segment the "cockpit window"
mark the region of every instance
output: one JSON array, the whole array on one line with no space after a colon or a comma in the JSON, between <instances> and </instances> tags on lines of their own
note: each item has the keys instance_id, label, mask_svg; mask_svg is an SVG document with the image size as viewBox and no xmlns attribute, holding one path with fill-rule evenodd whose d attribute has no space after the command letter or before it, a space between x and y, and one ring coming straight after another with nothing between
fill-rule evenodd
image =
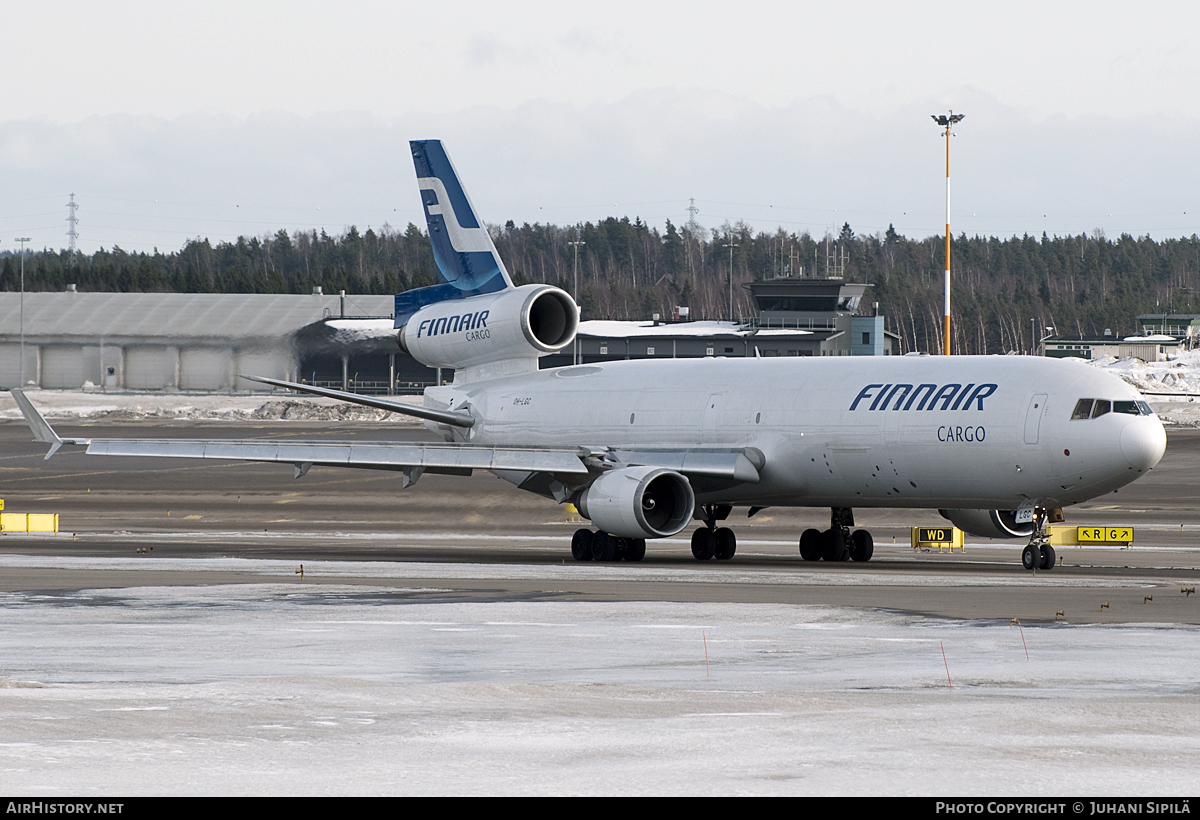
<instances>
[{"instance_id":1,"label":"cockpit window","mask_svg":"<svg viewBox=\"0 0 1200 820\"><path fill-rule=\"evenodd\" d=\"M1071 420L1079 420L1094 419L1111 412L1132 415L1153 415L1153 411L1145 401L1135 400L1116 400L1094 399L1079 399L1072 413Z\"/></svg>"}]
</instances>

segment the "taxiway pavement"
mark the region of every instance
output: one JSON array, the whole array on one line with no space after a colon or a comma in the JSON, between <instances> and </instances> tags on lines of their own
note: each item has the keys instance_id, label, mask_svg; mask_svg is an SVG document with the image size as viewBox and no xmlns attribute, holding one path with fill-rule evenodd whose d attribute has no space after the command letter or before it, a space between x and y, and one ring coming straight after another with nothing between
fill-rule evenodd
<instances>
[{"instance_id":1,"label":"taxiway pavement","mask_svg":"<svg viewBox=\"0 0 1200 820\"><path fill-rule=\"evenodd\" d=\"M866 565L801 562L795 544L802 529L827 526L827 510L770 508L749 519L738 509L728 522L738 534L738 554L731 562L694 562L685 535L652 543L642 564L576 565L569 556L570 535L582 523L563 508L481 472L469 478L428 475L404 491L398 473L317 467L296 481L290 466L85 456L80 448L65 448L47 462L23 422L0 423L0 492L6 511L59 513L58 535L5 534L0 540L0 555L45 559L3 563L0 591L242 583L353 584L355 579L318 572L313 562L385 562L390 570L368 583L405 589L417 583L439 587L439 600L545 600L782 603L863 607L964 619L1066 620L1077 623L1200 623L1200 597L1184 593L1200 575L1200 511L1195 503L1200 482L1200 429L1169 430L1167 454L1158 467L1126 489L1067 510L1068 523L1134 526L1134 548L1061 548L1062 567L1032 575L1019 568L1020 542L969 538L963 553L914 552L909 546L909 527L944 524L935 511L856 509L857 524L875 535L875 559ZM411 440L429 436L419 428L384 423L157 421L57 424L62 435L93 437L165 437ZM466 563L483 568L469 577L449 571L439 580L437 566ZM167 559L251 558L232 567ZM112 565L67 560L129 558ZM308 561L303 579L294 571Z\"/></svg>"}]
</instances>

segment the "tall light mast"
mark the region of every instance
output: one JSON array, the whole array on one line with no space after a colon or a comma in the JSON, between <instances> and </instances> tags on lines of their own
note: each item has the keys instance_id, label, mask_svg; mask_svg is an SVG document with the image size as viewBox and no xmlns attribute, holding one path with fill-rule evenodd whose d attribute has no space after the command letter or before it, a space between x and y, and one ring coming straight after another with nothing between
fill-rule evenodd
<instances>
[{"instance_id":1,"label":"tall light mast","mask_svg":"<svg viewBox=\"0 0 1200 820\"><path fill-rule=\"evenodd\" d=\"M566 243L574 247L574 299L578 307L579 301L579 290L578 261L579 247L587 243L579 239L579 230L577 226L577 240ZM573 354L573 364L580 364L580 343L577 335L573 345L574 349Z\"/></svg>"},{"instance_id":2,"label":"tall light mast","mask_svg":"<svg viewBox=\"0 0 1200 820\"><path fill-rule=\"evenodd\" d=\"M728 240L723 246L729 249L730 256L729 271L729 318L730 322L734 322L733 311L733 284L732 280L733 272L733 249L737 247L738 243L733 242L732 230L728 236Z\"/></svg>"},{"instance_id":3,"label":"tall light mast","mask_svg":"<svg viewBox=\"0 0 1200 820\"><path fill-rule=\"evenodd\" d=\"M17 237L15 240L21 244L20 317L20 384L21 388L25 388L25 352L24 329L24 280L25 244L32 240L28 237Z\"/></svg>"},{"instance_id":4,"label":"tall light mast","mask_svg":"<svg viewBox=\"0 0 1200 820\"><path fill-rule=\"evenodd\" d=\"M946 227L945 252L944 320L944 355L951 356L950 293L951 249L950 214L950 138L953 126L966 116L961 114L954 115L951 109L948 115L931 115L935 122L944 128L944 134L946 141Z\"/></svg>"}]
</instances>

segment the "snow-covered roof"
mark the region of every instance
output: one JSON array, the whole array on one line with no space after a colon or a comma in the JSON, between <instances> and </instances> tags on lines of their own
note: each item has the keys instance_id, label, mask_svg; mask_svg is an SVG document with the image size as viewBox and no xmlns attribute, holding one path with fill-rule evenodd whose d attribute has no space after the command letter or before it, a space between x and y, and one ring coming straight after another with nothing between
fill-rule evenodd
<instances>
[{"instance_id":1,"label":"snow-covered roof","mask_svg":"<svg viewBox=\"0 0 1200 820\"><path fill-rule=\"evenodd\" d=\"M384 339L394 340L398 333L391 318L383 319L334 319L326 321L325 326L333 331L336 339L343 342L368 341Z\"/></svg>"},{"instance_id":2,"label":"snow-covered roof","mask_svg":"<svg viewBox=\"0 0 1200 820\"><path fill-rule=\"evenodd\" d=\"M594 338L671 337L715 337L720 336L742 338L751 337L809 335L812 330L770 328L754 331L736 323L725 321L701 321L655 324L651 322L604 320L591 320L580 323L579 335Z\"/></svg>"},{"instance_id":3,"label":"snow-covered roof","mask_svg":"<svg viewBox=\"0 0 1200 820\"><path fill-rule=\"evenodd\" d=\"M339 295L134 293L42 292L24 294L24 329L27 339L53 337L68 340L92 340L125 338L222 339L281 337L340 312ZM360 315L388 316L393 312L394 296L346 295L346 311ZM4 292L0 294L0 336L15 337L20 333L20 293Z\"/></svg>"},{"instance_id":4,"label":"snow-covered roof","mask_svg":"<svg viewBox=\"0 0 1200 820\"><path fill-rule=\"evenodd\" d=\"M605 320L592 320L580 322L579 335L597 337L618 338L652 336L707 336L722 335L739 337L745 335L735 323L723 321L703 321L672 323L661 323L656 326L653 322Z\"/></svg>"}]
</instances>

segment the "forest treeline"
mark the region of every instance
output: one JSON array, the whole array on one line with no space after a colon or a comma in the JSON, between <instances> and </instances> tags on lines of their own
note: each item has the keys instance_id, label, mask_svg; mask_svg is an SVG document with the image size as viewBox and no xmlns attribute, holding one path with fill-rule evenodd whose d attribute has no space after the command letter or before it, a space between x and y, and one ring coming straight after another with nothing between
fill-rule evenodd
<instances>
[{"instance_id":1,"label":"forest treeline","mask_svg":"<svg viewBox=\"0 0 1200 820\"><path fill-rule=\"evenodd\" d=\"M489 230L516 283L545 282L575 293L576 269L583 318L648 319L655 312L667 318L678 305L690 307L692 319L728 318L731 262L735 318L753 313L745 282L783 275L843 275L846 280L875 285L860 309L870 313L876 300L888 330L900 337L901 352L941 350L944 237L909 239L890 229L883 234L857 235L847 223L838 235L815 238L806 233L755 233L741 222L712 230L667 224L662 232L638 220L612 218L576 226L507 223ZM952 345L955 353L994 353L1028 349L1032 337L1051 327L1061 334L1134 333L1137 314L1155 312L1200 312L1200 237L1161 240L1123 235L1112 240L1097 231L1091 235L998 238L960 235L952 240ZM115 247L88 255L57 251L29 252L25 265L26 291L55 291L74 283L81 292L309 293L318 285L327 293L388 294L435 283L436 269L426 232L411 224L404 230L348 230L337 236L315 231L246 238L215 244L200 238L171 253L131 253ZM9 252L0 264L0 290L17 291L20 280L20 258Z\"/></svg>"}]
</instances>

